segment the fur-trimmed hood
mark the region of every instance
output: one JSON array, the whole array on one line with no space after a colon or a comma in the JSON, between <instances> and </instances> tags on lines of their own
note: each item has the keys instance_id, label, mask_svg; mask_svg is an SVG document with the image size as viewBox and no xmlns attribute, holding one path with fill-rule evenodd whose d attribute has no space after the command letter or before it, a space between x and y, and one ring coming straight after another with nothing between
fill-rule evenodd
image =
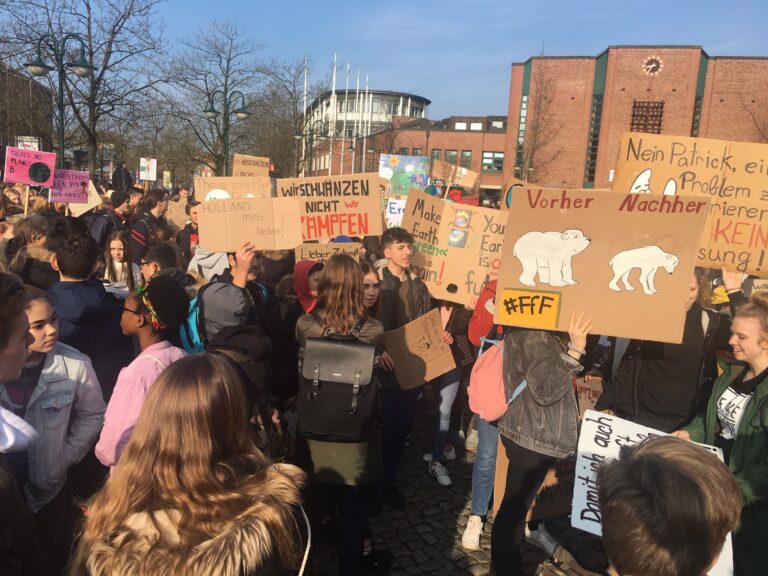
<instances>
[{"instance_id":1,"label":"fur-trimmed hood","mask_svg":"<svg viewBox=\"0 0 768 576\"><path fill-rule=\"evenodd\" d=\"M303 522L299 508L301 487L304 481L304 473L297 467L285 464L275 464L267 471L261 498L254 501L249 508L226 524L219 533L207 540L186 547L180 540L177 525L179 511L161 511L151 515L144 512L132 515L110 540L101 542L91 550L87 563L87 574L94 576L206 576L214 574L218 576L280 576L295 574L296 570L286 569L283 565L274 540L264 519L266 515L282 514L290 522L297 522L293 531L298 539L304 533ZM297 547L300 556L305 545L302 541Z\"/></svg>"}]
</instances>

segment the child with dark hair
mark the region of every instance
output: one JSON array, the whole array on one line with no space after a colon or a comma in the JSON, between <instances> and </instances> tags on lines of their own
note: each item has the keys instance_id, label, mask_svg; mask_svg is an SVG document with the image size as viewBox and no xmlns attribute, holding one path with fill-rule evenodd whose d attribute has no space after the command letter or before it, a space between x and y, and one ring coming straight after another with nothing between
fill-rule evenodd
<instances>
[{"instance_id":1,"label":"child with dark hair","mask_svg":"<svg viewBox=\"0 0 768 576\"><path fill-rule=\"evenodd\" d=\"M105 406L98 380L88 358L73 348L58 342L58 322L56 314L43 291L28 285L25 290L29 300L25 309L34 341L28 347L29 356L20 377L0 389L0 405L22 418L39 433L40 437L23 455L25 460L18 463L16 481L23 485L27 503L35 514L38 536L53 568L60 570L64 567L71 543L73 523L66 512L70 499L69 490L66 486L69 468L82 460L92 449L102 427Z\"/></svg>"},{"instance_id":2,"label":"child with dark hair","mask_svg":"<svg viewBox=\"0 0 768 576\"><path fill-rule=\"evenodd\" d=\"M154 189L147 192L144 196L142 204L143 211L135 222L131 231L132 251L135 263L139 264L140 260L140 256L144 247L155 234L156 229L164 222L164 215L167 209L168 202L166 194L163 190Z\"/></svg>"},{"instance_id":3,"label":"child with dark hair","mask_svg":"<svg viewBox=\"0 0 768 576\"><path fill-rule=\"evenodd\" d=\"M22 453L37 440L37 432L23 420L8 410L0 407L0 532L3 544L0 548L0 573L7 574L43 575L48 574L43 565L40 547L36 537L34 520L23 498L5 456ZM27 346L32 342L27 315L24 310L29 298L15 275L0 272L0 390L9 382L19 377L27 358Z\"/></svg>"},{"instance_id":4,"label":"child with dark hair","mask_svg":"<svg viewBox=\"0 0 768 576\"><path fill-rule=\"evenodd\" d=\"M75 218L61 218L62 222L57 222L55 232L49 240L49 245L54 253L52 264L59 273L60 281L52 284L48 291L48 298L56 311L59 322L59 340L65 344L72 346L90 358L101 385L105 401L109 398L121 367L127 365L133 357L133 347L130 340L122 335L119 328L120 311L108 295L102 283L92 277L97 265L97 243L89 234L84 224Z\"/></svg>"},{"instance_id":5,"label":"child with dark hair","mask_svg":"<svg viewBox=\"0 0 768 576\"><path fill-rule=\"evenodd\" d=\"M188 262L191 260L195 253L196 248L199 242L199 236L198 227L199 213L201 202L194 200L186 203L185 212L189 219L189 223L181 230L177 234L176 240L180 247L185 260Z\"/></svg>"},{"instance_id":6,"label":"child with dark hair","mask_svg":"<svg viewBox=\"0 0 768 576\"><path fill-rule=\"evenodd\" d=\"M403 228L395 227L385 231L381 238L381 246L387 264L378 270L381 282L380 301L380 319L386 331L399 328L430 311L431 307L431 297L425 284L409 270L413 251L413 236ZM394 373L394 365L386 351L381 355L380 364L385 371L382 375L379 409L384 422L383 435L383 452L384 472L382 482L382 493L392 507L401 510L405 508L405 499L395 482L396 470L412 425L418 399L422 391L422 386L406 390L401 390Z\"/></svg>"},{"instance_id":7,"label":"child with dark hair","mask_svg":"<svg viewBox=\"0 0 768 576\"><path fill-rule=\"evenodd\" d=\"M144 247L142 251L139 266L142 278L144 282L148 282L154 275L163 270L170 268L180 268L176 249L171 242L154 239L148 242Z\"/></svg>"},{"instance_id":8,"label":"child with dark hair","mask_svg":"<svg viewBox=\"0 0 768 576\"><path fill-rule=\"evenodd\" d=\"M186 291L179 281L170 276L160 275L129 295L122 310L120 325L124 335L137 337L141 353L133 362L121 371L111 399L106 410L104 427L96 447L96 456L105 466L115 466L139 416L147 393L158 376L172 363L187 355L183 350L172 345L170 340L187 318L189 301Z\"/></svg>"},{"instance_id":9,"label":"child with dark hair","mask_svg":"<svg viewBox=\"0 0 768 576\"><path fill-rule=\"evenodd\" d=\"M742 502L738 485L728 467L706 450L680 439L668 436L651 438L638 445L622 447L618 460L606 462L598 471L598 491L603 533L603 542L610 565L608 572L611 576L651 575L658 576L704 576L717 561L729 532L737 529Z\"/></svg>"}]
</instances>

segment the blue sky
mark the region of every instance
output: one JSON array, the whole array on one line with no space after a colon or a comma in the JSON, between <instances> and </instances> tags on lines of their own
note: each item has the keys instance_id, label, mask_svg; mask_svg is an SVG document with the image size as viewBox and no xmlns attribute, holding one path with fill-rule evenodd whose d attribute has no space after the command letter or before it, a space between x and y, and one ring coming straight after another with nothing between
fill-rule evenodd
<instances>
[{"instance_id":1,"label":"blue sky","mask_svg":"<svg viewBox=\"0 0 768 576\"><path fill-rule=\"evenodd\" d=\"M511 64L542 53L553 56L596 55L612 44L667 44L700 45L712 56L768 56L768 0L643 0L530 0L526 2L507 0L425 0L349 1L289 0L266 2L255 0L169 0L159 8L170 41L181 37L193 39L196 30L214 19L236 21L260 44L264 59L278 58L290 61L309 56L314 65L314 79L330 76L334 51L342 67L349 61L352 69L350 84L354 87L354 71L359 68L363 79L367 72L371 88L410 92L432 99L428 117L438 119L452 115L506 114ZM343 71L336 86L344 87Z\"/></svg>"}]
</instances>

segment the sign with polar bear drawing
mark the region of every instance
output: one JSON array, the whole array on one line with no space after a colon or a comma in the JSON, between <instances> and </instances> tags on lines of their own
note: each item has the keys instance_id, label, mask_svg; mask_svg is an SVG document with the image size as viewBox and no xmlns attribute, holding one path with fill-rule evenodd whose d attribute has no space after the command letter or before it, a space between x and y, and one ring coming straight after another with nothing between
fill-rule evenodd
<instances>
[{"instance_id":1,"label":"sign with polar bear drawing","mask_svg":"<svg viewBox=\"0 0 768 576\"><path fill-rule=\"evenodd\" d=\"M677 194L696 196L702 199L710 199L704 231L697 244L697 265L747 273L760 277L768 277L768 145L742 142L733 142L709 139L634 133L625 133L622 139L614 178L611 185L613 191L624 193L629 192L659 196Z\"/></svg>"},{"instance_id":2,"label":"sign with polar bear drawing","mask_svg":"<svg viewBox=\"0 0 768 576\"><path fill-rule=\"evenodd\" d=\"M434 297L466 305L473 306L485 282L496 277L499 267L507 213L499 210L454 203L417 191L408 195L401 226L414 236L414 251L411 262L411 268L426 284Z\"/></svg>"},{"instance_id":3,"label":"sign with polar bear drawing","mask_svg":"<svg viewBox=\"0 0 768 576\"><path fill-rule=\"evenodd\" d=\"M522 269L519 279L519 283L532 287L537 285L535 278L537 274L539 283L557 287L578 284L573 278L572 259L587 248L591 239L580 230L569 229L563 231L529 232L520 237L515 243L513 249L513 254L520 262Z\"/></svg>"},{"instance_id":4,"label":"sign with polar bear drawing","mask_svg":"<svg viewBox=\"0 0 768 576\"><path fill-rule=\"evenodd\" d=\"M495 303L495 321L501 324L528 328L567 331L571 313L583 311L593 319L593 334L677 343L682 340L686 304L699 236L706 220L708 201L697 197L671 195L654 197L635 193L619 194L605 190L569 190L520 187L516 189L507 217Z\"/></svg>"},{"instance_id":5,"label":"sign with polar bear drawing","mask_svg":"<svg viewBox=\"0 0 768 576\"><path fill-rule=\"evenodd\" d=\"M679 262L678 256L667 253L657 246L645 246L640 248L625 250L619 253L609 261L613 271L613 277L609 284L609 288L619 293L622 289L618 284L618 279L622 281L624 290L634 291L635 287L629 282L629 277L635 267L639 269L639 281L645 295L652 295L659 291L655 289L654 280L657 269L662 268L671 275Z\"/></svg>"}]
</instances>

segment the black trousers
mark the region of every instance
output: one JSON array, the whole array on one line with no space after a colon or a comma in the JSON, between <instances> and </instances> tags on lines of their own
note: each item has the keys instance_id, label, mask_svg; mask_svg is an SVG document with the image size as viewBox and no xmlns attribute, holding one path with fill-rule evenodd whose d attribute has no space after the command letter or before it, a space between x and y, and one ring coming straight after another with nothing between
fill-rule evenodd
<instances>
[{"instance_id":1,"label":"black trousers","mask_svg":"<svg viewBox=\"0 0 768 576\"><path fill-rule=\"evenodd\" d=\"M524 536L525 518L538 490L555 458L532 451L519 446L504 436L500 436L509 461L503 500L494 521L491 539L491 563L498 576L524 576L520 548Z\"/></svg>"},{"instance_id":2,"label":"black trousers","mask_svg":"<svg viewBox=\"0 0 768 576\"><path fill-rule=\"evenodd\" d=\"M339 525L338 546L339 576L361 576L367 573L364 567L363 549L364 541L368 534L368 518L369 486L330 485L326 483L312 482L309 488L306 508L313 532L313 538L320 534L323 515L327 509L329 501L334 500L338 506L338 521Z\"/></svg>"}]
</instances>

